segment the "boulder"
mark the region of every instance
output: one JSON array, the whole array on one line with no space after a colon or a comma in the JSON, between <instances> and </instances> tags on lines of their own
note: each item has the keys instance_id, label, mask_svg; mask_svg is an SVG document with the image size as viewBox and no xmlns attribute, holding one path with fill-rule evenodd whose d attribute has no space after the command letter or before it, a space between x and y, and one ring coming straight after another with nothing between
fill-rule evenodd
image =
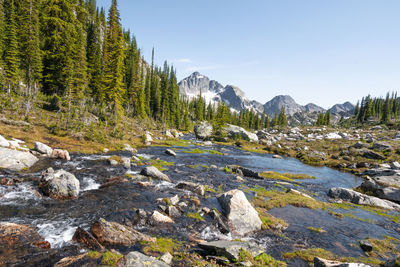
<instances>
[{"instance_id":1,"label":"boulder","mask_svg":"<svg viewBox=\"0 0 400 267\"><path fill-rule=\"evenodd\" d=\"M395 133L393 139L398 140L400 140L400 131L399 131Z\"/></svg>"},{"instance_id":2,"label":"boulder","mask_svg":"<svg viewBox=\"0 0 400 267\"><path fill-rule=\"evenodd\" d=\"M391 151L392 149L392 147L388 144L381 142L376 142L378 143L374 143L372 147L373 150L382 151Z\"/></svg>"},{"instance_id":3,"label":"boulder","mask_svg":"<svg viewBox=\"0 0 400 267\"><path fill-rule=\"evenodd\" d=\"M130 146L132 145L126 143L125 145L124 143L123 151L128 151L134 153L135 153L138 151Z\"/></svg>"},{"instance_id":4,"label":"boulder","mask_svg":"<svg viewBox=\"0 0 400 267\"><path fill-rule=\"evenodd\" d=\"M147 144L151 144L152 141L153 143L153 139L150 133L145 133L143 136L144 143Z\"/></svg>"},{"instance_id":5,"label":"boulder","mask_svg":"<svg viewBox=\"0 0 400 267\"><path fill-rule=\"evenodd\" d=\"M391 168L396 170L400 170L400 163L396 161L395 162L391 162L390 165Z\"/></svg>"},{"instance_id":6,"label":"boulder","mask_svg":"<svg viewBox=\"0 0 400 267\"><path fill-rule=\"evenodd\" d=\"M143 169L142 168L141 175L142 175L150 177L154 179L157 179L166 181L171 182L168 176L157 169L156 167L152 166L148 166Z\"/></svg>"},{"instance_id":7,"label":"boulder","mask_svg":"<svg viewBox=\"0 0 400 267\"><path fill-rule=\"evenodd\" d=\"M259 140L257 135L253 133L251 133L247 131L241 127L233 125L229 125L229 123L224 129L227 133L230 138L234 139L238 137L251 142L258 142Z\"/></svg>"},{"instance_id":8,"label":"boulder","mask_svg":"<svg viewBox=\"0 0 400 267\"><path fill-rule=\"evenodd\" d=\"M357 149L369 148L370 146L371 145L358 141L360 142L355 143L352 147L356 148Z\"/></svg>"},{"instance_id":9,"label":"boulder","mask_svg":"<svg viewBox=\"0 0 400 267\"><path fill-rule=\"evenodd\" d=\"M361 149L360 151L359 149L359 154L364 157L370 159L380 160L384 160L386 158L380 154L377 153L373 151L366 149Z\"/></svg>"},{"instance_id":10,"label":"boulder","mask_svg":"<svg viewBox=\"0 0 400 267\"><path fill-rule=\"evenodd\" d=\"M4 147L8 148L10 145L7 139L5 139L1 134L0 136L0 147Z\"/></svg>"},{"instance_id":11,"label":"boulder","mask_svg":"<svg viewBox=\"0 0 400 267\"><path fill-rule=\"evenodd\" d=\"M80 189L80 183L78 179L72 174L61 169L57 171L54 171L53 168L49 168L43 172L39 183L39 187L43 193L43 194L52 198L61 199L69 199L78 197Z\"/></svg>"},{"instance_id":12,"label":"boulder","mask_svg":"<svg viewBox=\"0 0 400 267\"><path fill-rule=\"evenodd\" d=\"M42 266L46 263L47 266L51 258L55 255L55 251L50 248L50 244L41 237L33 226L27 225L23 225L5 222L0 222L0 266Z\"/></svg>"},{"instance_id":13,"label":"boulder","mask_svg":"<svg viewBox=\"0 0 400 267\"><path fill-rule=\"evenodd\" d=\"M72 239L73 241L83 245L86 249L87 248L94 250L103 250L104 248L92 234L86 231L80 227L78 227L74 234L73 238Z\"/></svg>"},{"instance_id":14,"label":"boulder","mask_svg":"<svg viewBox=\"0 0 400 267\"><path fill-rule=\"evenodd\" d=\"M124 167L124 168L129 169L131 168L131 159L127 157L123 157L121 158L122 164Z\"/></svg>"},{"instance_id":15,"label":"boulder","mask_svg":"<svg viewBox=\"0 0 400 267\"><path fill-rule=\"evenodd\" d=\"M370 265L368 265L361 263L346 263L335 261L328 260L316 257L314 259L314 267L370 267Z\"/></svg>"},{"instance_id":16,"label":"boulder","mask_svg":"<svg viewBox=\"0 0 400 267\"><path fill-rule=\"evenodd\" d=\"M0 169L5 169L13 171L20 171L24 169L27 169L33 166L39 159L30 153L28 152L24 152L0 147Z\"/></svg>"},{"instance_id":17,"label":"boulder","mask_svg":"<svg viewBox=\"0 0 400 267\"><path fill-rule=\"evenodd\" d=\"M378 176L374 177L374 181L380 185L390 187L396 187L400 188L400 176L398 175L385 175L381 176Z\"/></svg>"},{"instance_id":18,"label":"boulder","mask_svg":"<svg viewBox=\"0 0 400 267\"><path fill-rule=\"evenodd\" d=\"M149 219L149 223L152 225L162 224L169 223L173 223L174 221L169 217L164 215L157 211L154 211L150 218Z\"/></svg>"},{"instance_id":19,"label":"boulder","mask_svg":"<svg viewBox=\"0 0 400 267\"><path fill-rule=\"evenodd\" d=\"M53 153L53 149L50 147L40 142L35 142L35 150L42 154L44 154L50 157Z\"/></svg>"},{"instance_id":20,"label":"boulder","mask_svg":"<svg viewBox=\"0 0 400 267\"><path fill-rule=\"evenodd\" d=\"M282 159L282 156L276 154L272 156L272 158L277 159Z\"/></svg>"},{"instance_id":21,"label":"boulder","mask_svg":"<svg viewBox=\"0 0 400 267\"><path fill-rule=\"evenodd\" d=\"M183 181L179 181L176 187L176 188L181 189L187 190L195 193L199 195L204 196L205 192L205 189L203 185L198 184L190 182Z\"/></svg>"},{"instance_id":22,"label":"boulder","mask_svg":"<svg viewBox=\"0 0 400 267\"><path fill-rule=\"evenodd\" d=\"M371 252L373 249L373 245L367 240L361 240L360 242L360 246L363 251L367 252Z\"/></svg>"},{"instance_id":23,"label":"boulder","mask_svg":"<svg viewBox=\"0 0 400 267\"><path fill-rule=\"evenodd\" d=\"M259 173L256 172L252 170L241 166L235 165L227 165L226 168L230 170L230 171L239 175L242 175L248 177L259 179L263 179L264 178L260 176Z\"/></svg>"},{"instance_id":24,"label":"boulder","mask_svg":"<svg viewBox=\"0 0 400 267\"><path fill-rule=\"evenodd\" d=\"M165 153L168 155L175 157L177 156L175 152L176 151L174 151L170 149L166 149Z\"/></svg>"},{"instance_id":25,"label":"boulder","mask_svg":"<svg viewBox=\"0 0 400 267\"><path fill-rule=\"evenodd\" d=\"M68 151L66 150L57 149L53 149L53 151L51 157L54 159L60 159L69 161L71 159Z\"/></svg>"},{"instance_id":26,"label":"boulder","mask_svg":"<svg viewBox=\"0 0 400 267\"><path fill-rule=\"evenodd\" d=\"M194 130L196 137L196 138L200 139L204 139L203 140L208 138L211 137L213 130L213 129L212 125L208 122L206 121L204 121L194 126Z\"/></svg>"},{"instance_id":27,"label":"boulder","mask_svg":"<svg viewBox=\"0 0 400 267\"><path fill-rule=\"evenodd\" d=\"M150 256L146 256L146 255L137 251L135 251L129 253L125 256L118 262L118 266L123 267L146 267L150 266L155 267L166 267L171 266L166 263L155 258Z\"/></svg>"},{"instance_id":28,"label":"boulder","mask_svg":"<svg viewBox=\"0 0 400 267\"><path fill-rule=\"evenodd\" d=\"M167 253L163 254L160 258L160 260L168 264L171 264L173 257L168 251Z\"/></svg>"},{"instance_id":29,"label":"boulder","mask_svg":"<svg viewBox=\"0 0 400 267\"><path fill-rule=\"evenodd\" d=\"M259 217L257 212L249 202L243 192L239 190L235 189L227 192L218 196L218 200L224 212L223 212L225 216L228 220L233 229L233 231L240 235L244 235L251 232L257 231L261 229L262 222Z\"/></svg>"},{"instance_id":30,"label":"boulder","mask_svg":"<svg viewBox=\"0 0 400 267\"><path fill-rule=\"evenodd\" d=\"M253 242L235 241L230 241L220 240L216 241L201 243L198 246L207 252L212 255L225 257L234 262L235 261L239 260L240 256L240 251L243 250L248 251L254 257L264 252L257 244Z\"/></svg>"},{"instance_id":31,"label":"boulder","mask_svg":"<svg viewBox=\"0 0 400 267\"><path fill-rule=\"evenodd\" d=\"M342 188L331 188L328 194L331 198L338 199L356 204L372 206L379 207L390 210L395 210L400 211L400 205L397 204L390 201L381 199L376 197L365 195L350 189Z\"/></svg>"},{"instance_id":32,"label":"boulder","mask_svg":"<svg viewBox=\"0 0 400 267\"><path fill-rule=\"evenodd\" d=\"M99 241L100 244L108 246L131 246L141 241L151 242L155 242L156 239L147 235L141 233L129 227L119 224L115 222L109 222L102 218L101 218L92 225L90 230L95 238Z\"/></svg>"},{"instance_id":33,"label":"boulder","mask_svg":"<svg viewBox=\"0 0 400 267\"><path fill-rule=\"evenodd\" d=\"M166 210L167 214L171 217L180 217L181 215L180 211L174 206L168 206L168 208Z\"/></svg>"}]
</instances>

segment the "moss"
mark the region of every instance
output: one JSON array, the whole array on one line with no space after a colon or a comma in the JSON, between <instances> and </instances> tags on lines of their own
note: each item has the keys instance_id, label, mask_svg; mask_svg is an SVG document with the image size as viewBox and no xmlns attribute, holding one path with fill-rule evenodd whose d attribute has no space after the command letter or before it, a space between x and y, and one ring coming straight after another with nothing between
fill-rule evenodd
<instances>
[{"instance_id":1,"label":"moss","mask_svg":"<svg viewBox=\"0 0 400 267\"><path fill-rule=\"evenodd\" d=\"M187 217L195 219L197 221L204 221L204 218L198 213L200 212L189 212L187 215Z\"/></svg>"},{"instance_id":2,"label":"moss","mask_svg":"<svg viewBox=\"0 0 400 267\"><path fill-rule=\"evenodd\" d=\"M262 222L262 229L265 230L280 230L288 227L289 226L287 222L281 219L275 217L269 214L264 210L259 208L257 208L258 213L259 211L259 216Z\"/></svg>"},{"instance_id":3,"label":"moss","mask_svg":"<svg viewBox=\"0 0 400 267\"><path fill-rule=\"evenodd\" d=\"M205 191L208 192L216 193L216 190L213 188L207 185L205 185L204 188Z\"/></svg>"},{"instance_id":4,"label":"moss","mask_svg":"<svg viewBox=\"0 0 400 267\"><path fill-rule=\"evenodd\" d=\"M263 253L255 257L253 257L251 253L243 249L240 249L239 254L239 258L238 262L251 262L253 266L259 267L263 266L276 267L283 267L288 265L285 262L276 260L271 256L265 253Z\"/></svg>"},{"instance_id":5,"label":"moss","mask_svg":"<svg viewBox=\"0 0 400 267\"><path fill-rule=\"evenodd\" d=\"M223 155L223 153L219 151L213 150L206 150L206 152L210 154Z\"/></svg>"},{"instance_id":6,"label":"moss","mask_svg":"<svg viewBox=\"0 0 400 267\"><path fill-rule=\"evenodd\" d=\"M163 254L168 252L172 254L174 251L178 251L179 250L181 246L181 242L173 240L173 239L161 237L157 237L156 242L141 242L141 243L143 247L143 252L147 254L152 253L154 253Z\"/></svg>"},{"instance_id":7,"label":"moss","mask_svg":"<svg viewBox=\"0 0 400 267\"><path fill-rule=\"evenodd\" d=\"M201 150L197 148L192 150L186 151L187 150L181 151L182 153L191 154L203 154L204 152L204 150Z\"/></svg>"},{"instance_id":8,"label":"moss","mask_svg":"<svg viewBox=\"0 0 400 267\"><path fill-rule=\"evenodd\" d=\"M107 251L103 254L101 263L106 265L109 266L115 266L119 260L123 257L121 254L115 253L108 251Z\"/></svg>"},{"instance_id":9,"label":"moss","mask_svg":"<svg viewBox=\"0 0 400 267\"><path fill-rule=\"evenodd\" d=\"M232 170L231 171L228 167L224 167L222 170L227 173L233 173Z\"/></svg>"},{"instance_id":10,"label":"moss","mask_svg":"<svg viewBox=\"0 0 400 267\"><path fill-rule=\"evenodd\" d=\"M387 236L385 236L383 240L368 238L370 239L366 239L372 244L373 250L368 254L371 256L384 258L388 259L391 255L395 255L396 257L400 257L400 240L393 237Z\"/></svg>"},{"instance_id":11,"label":"moss","mask_svg":"<svg viewBox=\"0 0 400 267\"><path fill-rule=\"evenodd\" d=\"M326 231L321 228L315 227L309 226L311 227L307 227L308 230L318 233L325 233Z\"/></svg>"},{"instance_id":12,"label":"moss","mask_svg":"<svg viewBox=\"0 0 400 267\"><path fill-rule=\"evenodd\" d=\"M284 173L280 173L272 171L266 171L268 172L264 172L260 173L260 176L264 177L262 178L270 179L283 180L292 182L296 179L315 179L315 177L304 174L298 174Z\"/></svg>"},{"instance_id":13,"label":"moss","mask_svg":"<svg viewBox=\"0 0 400 267\"><path fill-rule=\"evenodd\" d=\"M100 252L96 251L89 251L87 254L88 257L92 259L96 259L100 258L102 254Z\"/></svg>"},{"instance_id":14,"label":"moss","mask_svg":"<svg viewBox=\"0 0 400 267\"><path fill-rule=\"evenodd\" d=\"M162 160L156 159L151 159L147 161L148 164L155 167L161 171L164 171L168 169L164 167L167 166L172 166L176 163L172 162L167 162Z\"/></svg>"}]
</instances>

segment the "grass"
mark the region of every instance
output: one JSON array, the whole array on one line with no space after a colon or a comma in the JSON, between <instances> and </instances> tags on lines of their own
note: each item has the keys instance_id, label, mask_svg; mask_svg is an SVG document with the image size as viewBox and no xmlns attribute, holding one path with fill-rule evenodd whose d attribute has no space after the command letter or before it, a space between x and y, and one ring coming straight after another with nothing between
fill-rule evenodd
<instances>
[{"instance_id":1,"label":"grass","mask_svg":"<svg viewBox=\"0 0 400 267\"><path fill-rule=\"evenodd\" d=\"M158 170L162 171L169 170L164 166L172 166L176 163L172 162L168 162L158 159L149 159L151 160L147 160L147 163L152 166L156 167Z\"/></svg>"},{"instance_id":2,"label":"grass","mask_svg":"<svg viewBox=\"0 0 400 267\"><path fill-rule=\"evenodd\" d=\"M195 165L187 165L187 167L194 169L196 169L200 167L204 168L205 169L209 169L209 166L207 165L202 164L199 164Z\"/></svg>"},{"instance_id":3,"label":"grass","mask_svg":"<svg viewBox=\"0 0 400 267\"><path fill-rule=\"evenodd\" d=\"M184 150L180 151L183 153L190 154L202 154L206 153L219 155L223 155L223 153L215 150L202 150L198 148L194 148L196 149L188 150Z\"/></svg>"},{"instance_id":4,"label":"grass","mask_svg":"<svg viewBox=\"0 0 400 267\"><path fill-rule=\"evenodd\" d=\"M371 243L373 248L369 255L375 257L379 257L387 259L389 258L389 255L395 255L396 257L400 257L400 240L389 236L385 236L383 240L368 238L367 240Z\"/></svg>"},{"instance_id":5,"label":"grass","mask_svg":"<svg viewBox=\"0 0 400 267\"><path fill-rule=\"evenodd\" d=\"M96 251L89 251L87 254L88 257L92 259L97 259L101 257L102 255L100 252Z\"/></svg>"},{"instance_id":6,"label":"grass","mask_svg":"<svg viewBox=\"0 0 400 267\"><path fill-rule=\"evenodd\" d=\"M259 211L259 216L262 222L262 226L261 226L263 230L272 230L272 231L276 230L280 230L285 229L289 226L287 222L281 219L275 217L269 214L264 210L259 208L257 208L258 213Z\"/></svg>"},{"instance_id":7,"label":"grass","mask_svg":"<svg viewBox=\"0 0 400 267\"><path fill-rule=\"evenodd\" d=\"M318 233L325 233L326 231L321 228L315 227L309 226L311 227L307 227L308 230Z\"/></svg>"},{"instance_id":8,"label":"grass","mask_svg":"<svg viewBox=\"0 0 400 267\"><path fill-rule=\"evenodd\" d=\"M310 263L313 263L315 257L319 257L325 259L334 261L347 262L357 262L367 264L379 265L383 262L379 260L374 258L368 257L361 257L357 258L351 257L341 257L336 255L331 252L321 248L309 248L311 249L297 250L299 251L289 252L283 254L283 258L290 259L292 259L296 257L300 258Z\"/></svg>"},{"instance_id":9,"label":"grass","mask_svg":"<svg viewBox=\"0 0 400 267\"><path fill-rule=\"evenodd\" d=\"M315 177L304 174L300 174L284 173L280 173L272 171L268 171L260 173L260 176L267 179L280 180L294 182L294 180L305 179L315 179Z\"/></svg>"},{"instance_id":10,"label":"grass","mask_svg":"<svg viewBox=\"0 0 400 267\"><path fill-rule=\"evenodd\" d=\"M265 253L263 253L255 257L253 257L251 253L243 249L240 249L239 254L239 258L238 262L247 262L247 261L251 262L252 266L261 267L261 266L276 267L284 267L288 265L285 262L276 260L271 256Z\"/></svg>"},{"instance_id":11,"label":"grass","mask_svg":"<svg viewBox=\"0 0 400 267\"><path fill-rule=\"evenodd\" d=\"M106 265L109 266L116 266L117 262L124 256L118 253L114 253L109 251L107 251L103 254L101 263Z\"/></svg>"},{"instance_id":12,"label":"grass","mask_svg":"<svg viewBox=\"0 0 400 267\"><path fill-rule=\"evenodd\" d=\"M189 212L188 214L187 212L187 217L195 219L197 221L204 221L204 218L198 213L200 212Z\"/></svg>"},{"instance_id":13,"label":"grass","mask_svg":"<svg viewBox=\"0 0 400 267\"><path fill-rule=\"evenodd\" d=\"M153 253L160 254L160 255L168 252L172 254L174 251L178 251L181 247L181 242L173 240L173 239L161 237L157 237L156 242L150 242L142 241L141 244L142 244L143 252L147 254L155 254Z\"/></svg>"}]
</instances>

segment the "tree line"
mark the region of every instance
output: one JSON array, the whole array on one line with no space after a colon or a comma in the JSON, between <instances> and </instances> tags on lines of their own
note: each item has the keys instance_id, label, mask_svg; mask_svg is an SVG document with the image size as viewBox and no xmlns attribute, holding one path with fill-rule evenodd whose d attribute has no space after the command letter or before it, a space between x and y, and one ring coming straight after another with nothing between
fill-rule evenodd
<instances>
[{"instance_id":1,"label":"tree line","mask_svg":"<svg viewBox=\"0 0 400 267\"><path fill-rule=\"evenodd\" d=\"M385 98L381 97L377 97L373 98L369 95L362 98L361 102L358 102L355 108L355 119L360 123L364 123L372 121L376 121L385 124L392 122L396 120L400 119L400 100L395 92L391 93L388 92Z\"/></svg>"}]
</instances>

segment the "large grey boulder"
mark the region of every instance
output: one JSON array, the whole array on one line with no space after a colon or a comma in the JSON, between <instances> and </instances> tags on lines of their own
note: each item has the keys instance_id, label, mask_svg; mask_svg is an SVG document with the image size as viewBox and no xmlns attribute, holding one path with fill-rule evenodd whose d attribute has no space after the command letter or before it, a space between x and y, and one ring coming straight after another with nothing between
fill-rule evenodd
<instances>
[{"instance_id":1,"label":"large grey boulder","mask_svg":"<svg viewBox=\"0 0 400 267\"><path fill-rule=\"evenodd\" d=\"M373 206L378 207L379 207L390 210L395 210L400 211L400 205L397 204L390 201L381 199L376 197L365 195L350 189L342 188L331 188L328 193L328 194L331 198L338 199L356 204Z\"/></svg>"},{"instance_id":2,"label":"large grey boulder","mask_svg":"<svg viewBox=\"0 0 400 267\"><path fill-rule=\"evenodd\" d=\"M125 256L118 262L118 266L123 267L150 267L148 266L157 267L166 267L171 266L166 263L156 259L155 257L148 256L144 254L137 251L135 251L129 253Z\"/></svg>"},{"instance_id":3,"label":"large grey boulder","mask_svg":"<svg viewBox=\"0 0 400 267\"><path fill-rule=\"evenodd\" d=\"M50 157L53 153L53 149L45 144L44 144L40 142L35 142L35 150L42 154L44 154Z\"/></svg>"},{"instance_id":4,"label":"large grey boulder","mask_svg":"<svg viewBox=\"0 0 400 267\"><path fill-rule=\"evenodd\" d=\"M372 179L368 177L367 178L361 185L361 188L366 192L370 192L374 193L377 197L388 200L400 203L400 188L396 187L393 187L379 184L375 179L375 178Z\"/></svg>"},{"instance_id":5,"label":"large grey boulder","mask_svg":"<svg viewBox=\"0 0 400 267\"><path fill-rule=\"evenodd\" d=\"M142 168L141 174L145 176L151 177L152 178L166 181L170 182L170 180L168 176L157 169L156 167L152 166L148 166L143 169Z\"/></svg>"},{"instance_id":6,"label":"large grey boulder","mask_svg":"<svg viewBox=\"0 0 400 267\"><path fill-rule=\"evenodd\" d=\"M218 200L222 208L223 208L225 217L228 219L230 225L233 229L233 232L240 235L244 235L251 232L257 231L261 229L262 222L259 217L258 213L249 202L243 192L239 190L235 189L227 192L218 196Z\"/></svg>"},{"instance_id":7,"label":"large grey boulder","mask_svg":"<svg viewBox=\"0 0 400 267\"><path fill-rule=\"evenodd\" d=\"M212 136L213 129L212 125L209 122L205 121L202 122L194 126L194 131L197 139L206 139Z\"/></svg>"},{"instance_id":8,"label":"large grey boulder","mask_svg":"<svg viewBox=\"0 0 400 267\"><path fill-rule=\"evenodd\" d=\"M370 159L381 160L385 159L385 157L380 154L370 150L366 149L360 149L359 152L360 155L366 158Z\"/></svg>"},{"instance_id":9,"label":"large grey boulder","mask_svg":"<svg viewBox=\"0 0 400 267\"><path fill-rule=\"evenodd\" d=\"M224 129L227 133L230 138L235 138L239 136L240 137L245 140L252 142L258 142L259 140L257 135L253 133L247 131L241 127L233 125L228 124Z\"/></svg>"},{"instance_id":10,"label":"large grey boulder","mask_svg":"<svg viewBox=\"0 0 400 267\"><path fill-rule=\"evenodd\" d=\"M314 259L314 267L370 267L370 265L368 265L361 263L345 263L336 261L332 261L316 257Z\"/></svg>"},{"instance_id":11,"label":"large grey boulder","mask_svg":"<svg viewBox=\"0 0 400 267\"><path fill-rule=\"evenodd\" d=\"M208 252L209 254L217 256L222 256L227 258L232 261L236 261L239 260L239 256L241 249L251 253L252 256L254 257L264 252L256 243L250 242L236 241L232 241L218 240L220 241L215 241L203 243L199 243L199 247Z\"/></svg>"},{"instance_id":12,"label":"large grey boulder","mask_svg":"<svg viewBox=\"0 0 400 267\"><path fill-rule=\"evenodd\" d=\"M389 175L387 176L380 176L374 177L374 181L379 184L383 186L393 187L397 187L400 188L400 176L398 175Z\"/></svg>"},{"instance_id":13,"label":"large grey boulder","mask_svg":"<svg viewBox=\"0 0 400 267\"><path fill-rule=\"evenodd\" d=\"M5 139L1 134L0 137L0 147L9 147L10 145L7 139Z\"/></svg>"},{"instance_id":14,"label":"large grey boulder","mask_svg":"<svg viewBox=\"0 0 400 267\"><path fill-rule=\"evenodd\" d=\"M52 198L61 199L69 199L78 197L80 189L80 183L78 179L72 174L66 171L61 169L56 171L55 172L53 168L49 168L43 172L39 183L39 187L43 193L43 194Z\"/></svg>"},{"instance_id":15,"label":"large grey boulder","mask_svg":"<svg viewBox=\"0 0 400 267\"><path fill-rule=\"evenodd\" d=\"M24 152L0 147L0 168L7 169L13 171L20 171L24 169L27 169L33 166L38 160L38 158L28 152Z\"/></svg>"}]
</instances>

